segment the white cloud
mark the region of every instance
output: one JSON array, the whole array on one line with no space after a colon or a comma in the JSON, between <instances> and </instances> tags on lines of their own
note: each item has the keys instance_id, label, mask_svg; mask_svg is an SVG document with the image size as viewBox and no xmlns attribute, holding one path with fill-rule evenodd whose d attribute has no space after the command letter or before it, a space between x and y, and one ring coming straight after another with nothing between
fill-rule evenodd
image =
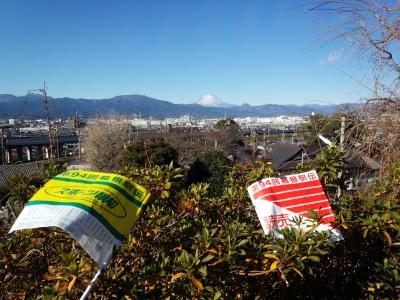
<instances>
[{"instance_id":1,"label":"white cloud","mask_svg":"<svg viewBox=\"0 0 400 300\"><path fill-rule=\"evenodd\" d=\"M342 53L339 51L334 51L330 53L329 53L327 58L327 62L331 64L335 64L340 61L342 57Z\"/></svg>"},{"instance_id":2,"label":"white cloud","mask_svg":"<svg viewBox=\"0 0 400 300\"><path fill-rule=\"evenodd\" d=\"M326 58L320 60L320 64L323 65L333 65L337 63L341 60L343 55L341 49L340 51L336 50L329 53Z\"/></svg>"}]
</instances>

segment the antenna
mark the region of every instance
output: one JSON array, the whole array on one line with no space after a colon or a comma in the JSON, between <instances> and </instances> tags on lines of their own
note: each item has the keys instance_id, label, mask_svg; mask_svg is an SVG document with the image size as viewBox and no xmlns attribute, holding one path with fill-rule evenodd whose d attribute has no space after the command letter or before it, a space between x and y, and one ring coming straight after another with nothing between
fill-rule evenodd
<instances>
[{"instance_id":1,"label":"antenna","mask_svg":"<svg viewBox=\"0 0 400 300\"><path fill-rule=\"evenodd\" d=\"M53 156L53 146L54 144L52 135L50 118L48 108L48 99L46 83L44 81L43 88L44 89L29 90L27 93L26 97L25 102L27 101L27 97L30 93L35 92L40 92L43 96L43 100L45 112L48 128L49 148L49 158L50 160Z\"/></svg>"}]
</instances>

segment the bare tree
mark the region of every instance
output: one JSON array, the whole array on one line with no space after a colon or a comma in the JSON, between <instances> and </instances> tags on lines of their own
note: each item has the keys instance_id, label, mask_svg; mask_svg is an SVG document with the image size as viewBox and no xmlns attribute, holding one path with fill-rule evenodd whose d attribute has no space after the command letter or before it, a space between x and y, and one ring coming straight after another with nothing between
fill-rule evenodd
<instances>
[{"instance_id":1,"label":"bare tree","mask_svg":"<svg viewBox=\"0 0 400 300\"><path fill-rule=\"evenodd\" d=\"M110 171L116 169L119 156L123 150L128 137L128 135L130 124L117 115L111 115L105 118L97 118L88 124L86 131L83 135L82 140L83 147L85 151L85 160L91 165L92 169L102 171Z\"/></svg>"},{"instance_id":2,"label":"bare tree","mask_svg":"<svg viewBox=\"0 0 400 300\"><path fill-rule=\"evenodd\" d=\"M372 80L373 86L361 83L375 93L374 98L385 99L398 97L396 91L400 83L400 55L399 51L400 41L400 5L399 1L375 0L328 0L313 2L309 10L312 12L318 12L328 19L333 20L333 24L324 37L329 41L340 39L345 40L357 54L361 56L363 63L368 63L372 77L368 76Z\"/></svg>"},{"instance_id":3,"label":"bare tree","mask_svg":"<svg viewBox=\"0 0 400 300\"><path fill-rule=\"evenodd\" d=\"M400 82L400 1L375 0L329 0L310 3L309 11L321 13L325 20L329 19L330 29L326 32L325 39L331 41L338 39L344 40L355 53L361 58L360 62L367 68L366 79L355 79L358 83L368 89L371 94L368 99L355 108L347 109L347 123L345 143L346 148L357 155L366 157L368 159L372 158L383 166L383 170L392 165L400 156L400 100L398 93Z\"/></svg>"}]
</instances>

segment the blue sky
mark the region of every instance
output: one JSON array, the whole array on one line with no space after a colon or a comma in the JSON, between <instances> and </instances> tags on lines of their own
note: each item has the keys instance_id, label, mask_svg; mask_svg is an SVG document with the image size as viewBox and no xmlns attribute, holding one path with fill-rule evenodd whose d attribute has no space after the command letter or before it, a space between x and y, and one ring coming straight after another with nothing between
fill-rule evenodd
<instances>
[{"instance_id":1,"label":"blue sky","mask_svg":"<svg viewBox=\"0 0 400 300\"><path fill-rule=\"evenodd\" d=\"M123 94L142 94L176 103L192 103L205 94L213 94L225 102L240 104L245 102L254 105L270 103L283 104L302 104L324 102L337 103L356 101L367 92L339 70L344 70L357 78L362 78L362 71L352 60L341 56L345 45L338 42L325 45L317 40L323 33L318 15L305 13L304 9L288 10L299 3L294 0L266 1L240 0L234 1L206 0L156 1L152 0L140 1L129 0L108 1L0 0L0 93L25 94L27 90L41 87L45 79L52 97L105 98Z\"/></svg>"}]
</instances>

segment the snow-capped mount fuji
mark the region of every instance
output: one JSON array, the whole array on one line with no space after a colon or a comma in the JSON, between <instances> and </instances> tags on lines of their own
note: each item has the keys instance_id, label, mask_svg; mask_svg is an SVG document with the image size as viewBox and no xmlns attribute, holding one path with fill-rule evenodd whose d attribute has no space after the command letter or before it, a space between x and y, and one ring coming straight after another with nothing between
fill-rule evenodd
<instances>
[{"instance_id":1,"label":"snow-capped mount fuji","mask_svg":"<svg viewBox=\"0 0 400 300\"><path fill-rule=\"evenodd\" d=\"M195 104L201 105L207 107L232 107L236 105L234 105L222 102L219 98L213 95L209 94L208 94L206 95L205 95L195 102Z\"/></svg>"}]
</instances>

